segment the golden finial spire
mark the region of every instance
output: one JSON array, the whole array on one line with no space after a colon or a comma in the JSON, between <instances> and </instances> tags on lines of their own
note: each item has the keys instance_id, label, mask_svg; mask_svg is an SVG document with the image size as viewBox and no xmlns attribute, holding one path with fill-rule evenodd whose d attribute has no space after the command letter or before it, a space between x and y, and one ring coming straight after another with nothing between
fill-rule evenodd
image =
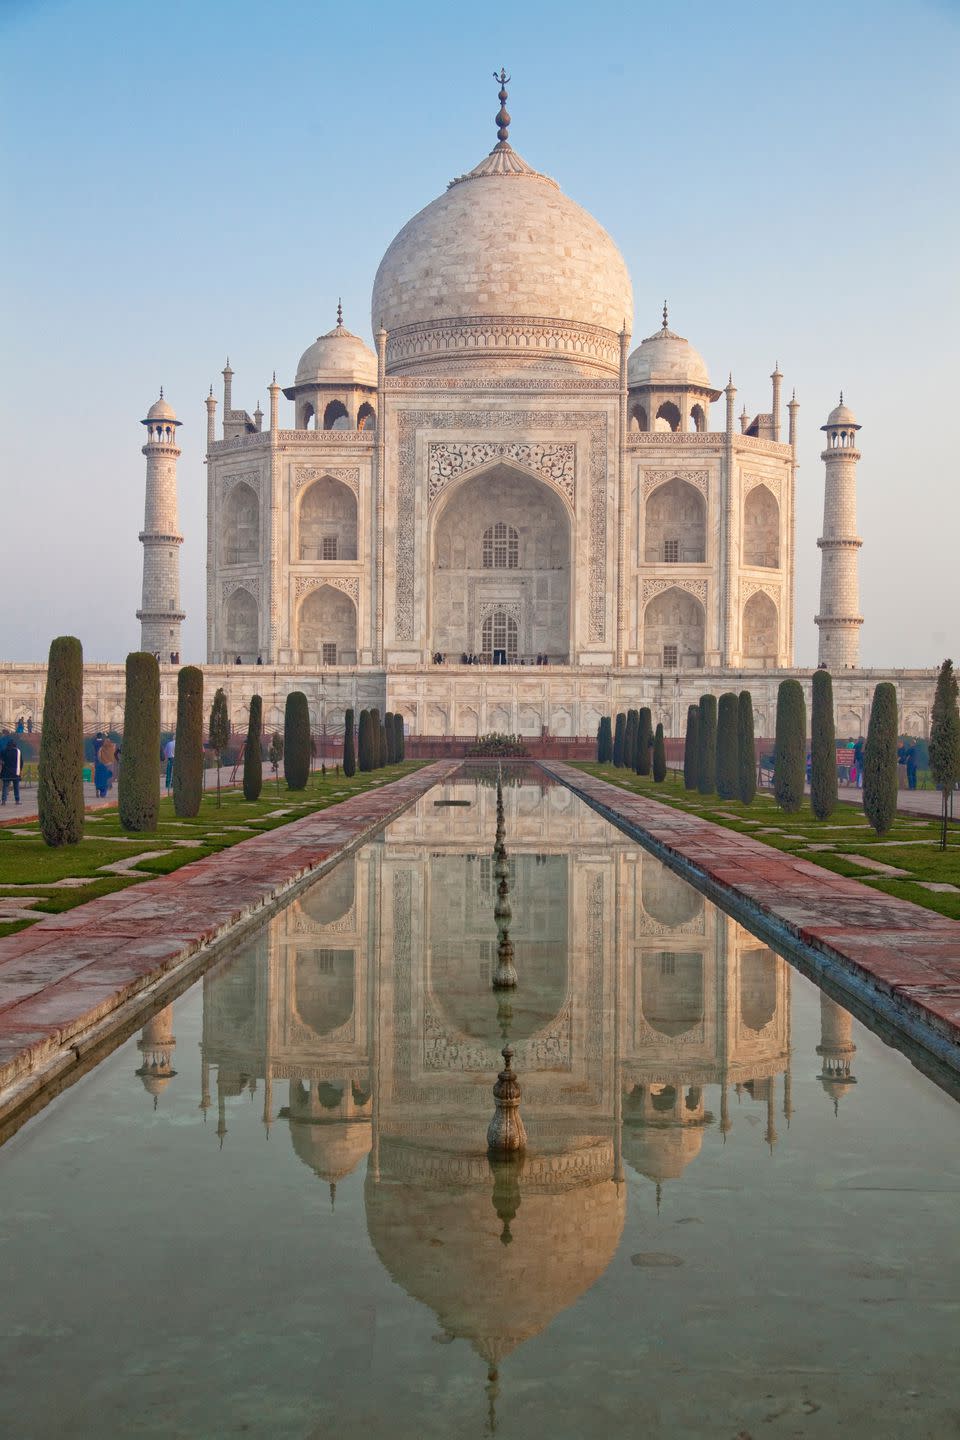
<instances>
[{"instance_id":1,"label":"golden finial spire","mask_svg":"<svg viewBox=\"0 0 960 1440\"><path fill-rule=\"evenodd\" d=\"M498 97L500 101L500 110L495 118L495 122L497 126L498 148L509 148L508 141L508 132L511 118L505 107L505 103L508 97L506 86L510 83L511 77L506 74L505 68L502 67L500 73L494 72L493 77L500 85Z\"/></svg>"}]
</instances>

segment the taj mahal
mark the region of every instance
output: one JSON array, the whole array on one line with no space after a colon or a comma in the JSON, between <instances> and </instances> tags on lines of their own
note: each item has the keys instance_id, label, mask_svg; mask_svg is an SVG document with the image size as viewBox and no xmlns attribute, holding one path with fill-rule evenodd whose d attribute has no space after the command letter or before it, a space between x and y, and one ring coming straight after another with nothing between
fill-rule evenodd
<instances>
[{"instance_id":1,"label":"taj mahal","mask_svg":"<svg viewBox=\"0 0 960 1440\"><path fill-rule=\"evenodd\" d=\"M532 736L589 736L610 710L648 703L668 735L680 735L687 706L706 690L752 689L759 735L771 735L778 681L794 671L798 406L776 364L764 408L739 411L732 376L721 387L692 343L674 329L666 305L653 332L633 346L634 293L624 258L602 225L512 147L503 71L495 146L401 228L379 263L370 302L374 349L348 328L338 305L335 325L304 349L290 383L269 383L269 417L237 407L229 359L223 371L222 411L212 387L206 401L207 571L206 662L234 705L263 693L266 725L278 724L287 691L305 689L317 726L335 728L349 704L399 712L415 735L471 736L495 730ZM856 514L857 420L842 398L825 422L819 659L835 676L838 734L864 734L873 686L893 677L901 698L903 729L927 734L934 679L929 671L867 672L859 668L860 627ZM167 662L180 651L177 413L162 393L145 418L147 462L141 645ZM122 700L122 671L100 666L89 678L89 723L107 725ZM5 675L5 707L29 708L30 677ZM175 670L163 666L164 717L175 703ZM639 313L660 315L659 304L643 295Z\"/></svg>"}]
</instances>

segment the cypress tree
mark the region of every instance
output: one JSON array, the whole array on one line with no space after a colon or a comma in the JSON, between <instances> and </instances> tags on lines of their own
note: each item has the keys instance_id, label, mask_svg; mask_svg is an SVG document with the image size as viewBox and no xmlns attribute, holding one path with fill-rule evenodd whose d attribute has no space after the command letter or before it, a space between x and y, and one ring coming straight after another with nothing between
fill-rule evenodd
<instances>
[{"instance_id":1,"label":"cypress tree","mask_svg":"<svg viewBox=\"0 0 960 1440\"><path fill-rule=\"evenodd\" d=\"M118 812L121 825L127 830L141 832L156 831L160 798L160 701L159 666L154 655L146 652L131 652L126 658L124 724L118 787Z\"/></svg>"},{"instance_id":2,"label":"cypress tree","mask_svg":"<svg viewBox=\"0 0 960 1440\"><path fill-rule=\"evenodd\" d=\"M804 796L806 765L806 705L802 687L798 681L789 679L781 682L778 690L774 766L774 796L780 808L787 812L797 812L801 807Z\"/></svg>"},{"instance_id":3,"label":"cypress tree","mask_svg":"<svg viewBox=\"0 0 960 1440\"><path fill-rule=\"evenodd\" d=\"M402 763L405 757L405 737L404 732L403 717L401 713L395 712L394 716L395 738L395 754L398 763Z\"/></svg>"},{"instance_id":4,"label":"cypress tree","mask_svg":"<svg viewBox=\"0 0 960 1440\"><path fill-rule=\"evenodd\" d=\"M718 710L716 697L711 694L701 696L698 735L698 789L701 794L710 795L714 793L716 780L716 758L717 718Z\"/></svg>"},{"instance_id":5,"label":"cypress tree","mask_svg":"<svg viewBox=\"0 0 960 1440\"><path fill-rule=\"evenodd\" d=\"M612 758L612 731L611 720L610 716L603 716L600 721L598 729L598 763L609 764Z\"/></svg>"},{"instance_id":6,"label":"cypress tree","mask_svg":"<svg viewBox=\"0 0 960 1440\"><path fill-rule=\"evenodd\" d=\"M382 736L380 714L379 709L375 707L369 713L370 737L371 769L379 769L383 762L381 751Z\"/></svg>"},{"instance_id":7,"label":"cypress tree","mask_svg":"<svg viewBox=\"0 0 960 1440\"><path fill-rule=\"evenodd\" d=\"M740 692L738 699L738 769L739 797L743 805L748 806L752 804L756 795L757 767L755 748L753 705L752 694L745 690Z\"/></svg>"},{"instance_id":8,"label":"cypress tree","mask_svg":"<svg viewBox=\"0 0 960 1440\"><path fill-rule=\"evenodd\" d=\"M667 771L666 761L664 732L662 723L657 723L654 739L652 761L653 778L655 783L661 783L665 780Z\"/></svg>"},{"instance_id":9,"label":"cypress tree","mask_svg":"<svg viewBox=\"0 0 960 1440\"><path fill-rule=\"evenodd\" d=\"M201 802L203 781L203 673L197 666L183 666L178 673L178 696L173 777L173 796L175 813L180 818L193 818L198 814Z\"/></svg>"},{"instance_id":10,"label":"cypress tree","mask_svg":"<svg viewBox=\"0 0 960 1440\"><path fill-rule=\"evenodd\" d=\"M356 771L356 746L354 728L354 712L353 707L346 709L344 729L343 758L343 772L346 777L352 777Z\"/></svg>"},{"instance_id":11,"label":"cypress tree","mask_svg":"<svg viewBox=\"0 0 960 1440\"><path fill-rule=\"evenodd\" d=\"M274 773L277 792L279 796L279 769L284 753L284 743L283 738L278 732L274 732L268 751L268 758Z\"/></svg>"},{"instance_id":12,"label":"cypress tree","mask_svg":"<svg viewBox=\"0 0 960 1440\"><path fill-rule=\"evenodd\" d=\"M40 742L38 784L38 816L41 835L48 846L75 844L82 840L84 825L83 759L83 661L81 641L72 635L54 638L50 646Z\"/></svg>"},{"instance_id":13,"label":"cypress tree","mask_svg":"<svg viewBox=\"0 0 960 1440\"><path fill-rule=\"evenodd\" d=\"M833 692L831 675L826 671L818 669L814 672L812 687L811 733L811 808L815 817L822 821L829 817L836 807L838 795Z\"/></svg>"},{"instance_id":14,"label":"cypress tree","mask_svg":"<svg viewBox=\"0 0 960 1440\"><path fill-rule=\"evenodd\" d=\"M624 766L631 770L635 770L638 733L638 711L630 708L627 713L624 741Z\"/></svg>"},{"instance_id":15,"label":"cypress tree","mask_svg":"<svg viewBox=\"0 0 960 1440\"><path fill-rule=\"evenodd\" d=\"M362 709L360 713L358 732L358 768L363 773L369 772L373 767L371 753L370 712L366 709Z\"/></svg>"},{"instance_id":16,"label":"cypress tree","mask_svg":"<svg viewBox=\"0 0 960 1440\"><path fill-rule=\"evenodd\" d=\"M896 688L891 682L882 682L875 687L864 754L863 793L863 808L877 835L882 835L890 829L896 814L898 787L898 721Z\"/></svg>"},{"instance_id":17,"label":"cypress tree","mask_svg":"<svg viewBox=\"0 0 960 1440\"><path fill-rule=\"evenodd\" d=\"M388 765L392 765L396 763L395 743L395 733L394 716L393 712L386 712L385 721L386 759Z\"/></svg>"},{"instance_id":18,"label":"cypress tree","mask_svg":"<svg viewBox=\"0 0 960 1440\"><path fill-rule=\"evenodd\" d=\"M942 792L941 832L940 849L947 847L947 823L949 798L960 777L960 712L958 708L958 681L950 659L945 659L938 674L932 713L929 746L929 765L934 783Z\"/></svg>"},{"instance_id":19,"label":"cypress tree","mask_svg":"<svg viewBox=\"0 0 960 1440\"><path fill-rule=\"evenodd\" d=\"M684 786L687 791L697 790L699 777L699 724L700 710L699 705L688 705L684 752Z\"/></svg>"},{"instance_id":20,"label":"cypress tree","mask_svg":"<svg viewBox=\"0 0 960 1440\"><path fill-rule=\"evenodd\" d=\"M255 801L259 798L262 790L262 757L261 744L262 722L262 697L256 693L251 699L249 712L248 729L244 747L243 768L243 793L246 800Z\"/></svg>"},{"instance_id":21,"label":"cypress tree","mask_svg":"<svg viewBox=\"0 0 960 1440\"><path fill-rule=\"evenodd\" d=\"M222 763L222 755L230 741L230 722L225 693L221 687L215 693L209 720L208 743L215 753L217 761L217 807L221 805L220 771Z\"/></svg>"},{"instance_id":22,"label":"cypress tree","mask_svg":"<svg viewBox=\"0 0 960 1440\"><path fill-rule=\"evenodd\" d=\"M651 756L653 737L652 714L649 707L642 707L639 712L636 764L636 773L643 775L649 775L651 767Z\"/></svg>"},{"instance_id":23,"label":"cypress tree","mask_svg":"<svg viewBox=\"0 0 960 1440\"><path fill-rule=\"evenodd\" d=\"M305 789L309 780L311 757L311 734L308 702L305 693L294 690L287 695L285 707L283 754L284 776L288 789L295 791Z\"/></svg>"},{"instance_id":24,"label":"cypress tree","mask_svg":"<svg viewBox=\"0 0 960 1440\"><path fill-rule=\"evenodd\" d=\"M738 696L733 692L725 692L719 697L718 710L716 774L717 793L722 799L729 800L736 798L739 787L739 747L738 743L739 709Z\"/></svg>"},{"instance_id":25,"label":"cypress tree","mask_svg":"<svg viewBox=\"0 0 960 1440\"><path fill-rule=\"evenodd\" d=\"M624 763L624 746L626 726L626 715L621 711L616 717L613 746L613 763L615 767L622 767Z\"/></svg>"}]
</instances>

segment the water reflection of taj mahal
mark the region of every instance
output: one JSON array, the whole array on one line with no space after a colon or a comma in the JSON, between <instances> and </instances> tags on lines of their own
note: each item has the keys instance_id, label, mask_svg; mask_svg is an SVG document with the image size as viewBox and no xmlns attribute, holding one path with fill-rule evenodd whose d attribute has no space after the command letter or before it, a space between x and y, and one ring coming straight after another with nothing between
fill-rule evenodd
<instances>
[{"instance_id":1,"label":"water reflection of taj mahal","mask_svg":"<svg viewBox=\"0 0 960 1440\"><path fill-rule=\"evenodd\" d=\"M219 1142L229 1144L230 1100L263 1087L262 1123L287 1127L296 1154L331 1190L366 1160L365 1205L369 1235L388 1274L437 1315L444 1337L468 1339L491 1367L598 1281L617 1250L625 1216L627 1168L651 1181L651 1205L695 1162L704 1145L727 1138L739 1105L758 1115L757 1144L777 1144L777 1125L790 1118L790 967L750 934L560 787L507 789L514 950L521 980L507 1020L490 987L495 945L490 844L495 822L495 791L470 788L471 808L436 808L434 792L289 906L239 955L204 978L201 1107L217 1105ZM519 1166L492 1166L484 1148L492 1085L507 1028L522 1082L529 1150ZM835 1104L852 1081L851 1017L826 996L822 997L821 1082ZM167 1011L146 1028L141 1046L172 1072L173 1039ZM710 1086L720 1087L716 1111L706 1105Z\"/></svg>"}]
</instances>

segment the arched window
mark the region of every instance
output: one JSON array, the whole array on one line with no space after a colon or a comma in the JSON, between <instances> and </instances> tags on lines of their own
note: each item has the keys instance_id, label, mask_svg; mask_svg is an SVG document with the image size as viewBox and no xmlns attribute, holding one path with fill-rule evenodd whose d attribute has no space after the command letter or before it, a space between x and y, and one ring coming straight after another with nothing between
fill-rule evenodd
<instances>
[{"instance_id":1,"label":"arched window","mask_svg":"<svg viewBox=\"0 0 960 1440\"><path fill-rule=\"evenodd\" d=\"M676 432L680 430L681 418L679 408L671 401L664 401L657 410L654 428L658 431L665 432Z\"/></svg>"},{"instance_id":2,"label":"arched window","mask_svg":"<svg viewBox=\"0 0 960 1440\"><path fill-rule=\"evenodd\" d=\"M519 536L517 530L503 522L498 522L484 531L482 543L482 569L517 569L519 564Z\"/></svg>"},{"instance_id":3,"label":"arched window","mask_svg":"<svg viewBox=\"0 0 960 1440\"><path fill-rule=\"evenodd\" d=\"M641 405L637 404L632 407L630 414L630 428L631 432L646 432L648 429L648 421L646 409Z\"/></svg>"},{"instance_id":4,"label":"arched window","mask_svg":"<svg viewBox=\"0 0 960 1440\"><path fill-rule=\"evenodd\" d=\"M779 539L780 521L779 506L774 494L763 484L755 486L749 493L744 504L743 541L744 564L752 566L776 569L779 565Z\"/></svg>"},{"instance_id":5,"label":"arched window","mask_svg":"<svg viewBox=\"0 0 960 1440\"><path fill-rule=\"evenodd\" d=\"M259 500L254 490L243 481L231 488L223 508L221 526L222 560L225 565L255 562L259 559L260 531Z\"/></svg>"},{"instance_id":6,"label":"arched window","mask_svg":"<svg viewBox=\"0 0 960 1440\"><path fill-rule=\"evenodd\" d=\"M333 400L325 408L323 419L323 431L346 429L351 429L348 412L344 404L339 400Z\"/></svg>"},{"instance_id":7,"label":"arched window","mask_svg":"<svg viewBox=\"0 0 960 1440\"><path fill-rule=\"evenodd\" d=\"M502 611L496 611L485 618L482 625L482 647L485 655L493 655L499 651L505 653L508 661L516 658L518 647L518 628L516 619Z\"/></svg>"},{"instance_id":8,"label":"arched window","mask_svg":"<svg viewBox=\"0 0 960 1440\"><path fill-rule=\"evenodd\" d=\"M702 433L707 430L707 424L705 411L700 404L696 404L691 408L690 415L690 430L695 432Z\"/></svg>"},{"instance_id":9,"label":"arched window","mask_svg":"<svg viewBox=\"0 0 960 1440\"><path fill-rule=\"evenodd\" d=\"M358 423L357 428L360 430L370 431L376 429L376 413L373 406L368 402L364 402L360 407L358 413Z\"/></svg>"},{"instance_id":10,"label":"arched window","mask_svg":"<svg viewBox=\"0 0 960 1440\"><path fill-rule=\"evenodd\" d=\"M299 428L305 430L315 427L315 410L313 405L309 402L305 402L302 408Z\"/></svg>"}]
</instances>

